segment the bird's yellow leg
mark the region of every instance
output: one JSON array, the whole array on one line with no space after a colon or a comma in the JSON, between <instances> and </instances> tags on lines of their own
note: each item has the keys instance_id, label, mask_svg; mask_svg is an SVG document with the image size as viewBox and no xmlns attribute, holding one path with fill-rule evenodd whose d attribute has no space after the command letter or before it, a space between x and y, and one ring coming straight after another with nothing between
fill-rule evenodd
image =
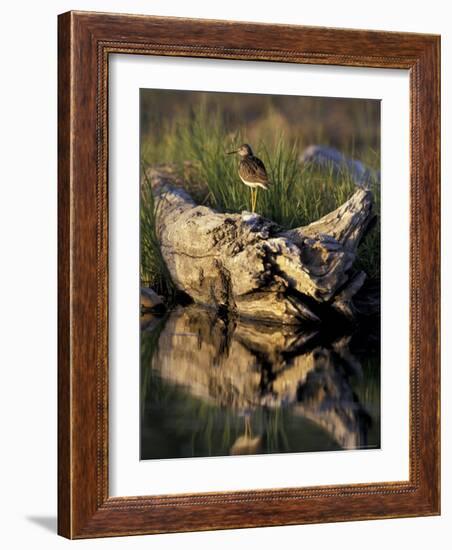
<instances>
[{"instance_id":1,"label":"bird's yellow leg","mask_svg":"<svg viewBox=\"0 0 452 550\"><path fill-rule=\"evenodd\" d=\"M250 206L252 212L253 210L253 189L254 188L250 187L250 204L251 202Z\"/></svg>"},{"instance_id":2,"label":"bird's yellow leg","mask_svg":"<svg viewBox=\"0 0 452 550\"><path fill-rule=\"evenodd\" d=\"M249 416L245 417L245 437L251 437L251 420Z\"/></svg>"},{"instance_id":3,"label":"bird's yellow leg","mask_svg":"<svg viewBox=\"0 0 452 550\"><path fill-rule=\"evenodd\" d=\"M255 193L255 200L254 207L256 210L257 200L258 188L256 186Z\"/></svg>"}]
</instances>

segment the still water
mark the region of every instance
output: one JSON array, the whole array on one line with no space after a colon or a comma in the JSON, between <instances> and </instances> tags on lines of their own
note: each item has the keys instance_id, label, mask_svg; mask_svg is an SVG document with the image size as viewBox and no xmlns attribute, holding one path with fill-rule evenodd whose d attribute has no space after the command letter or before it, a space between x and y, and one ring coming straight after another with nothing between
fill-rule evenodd
<instances>
[{"instance_id":1,"label":"still water","mask_svg":"<svg viewBox=\"0 0 452 550\"><path fill-rule=\"evenodd\" d=\"M152 459L337 450L380 447L380 364L378 332L369 330L333 336L293 327L271 326L241 321L229 321L217 317L210 311L195 305L179 306L162 318L143 316L141 322L141 459Z\"/></svg>"}]
</instances>

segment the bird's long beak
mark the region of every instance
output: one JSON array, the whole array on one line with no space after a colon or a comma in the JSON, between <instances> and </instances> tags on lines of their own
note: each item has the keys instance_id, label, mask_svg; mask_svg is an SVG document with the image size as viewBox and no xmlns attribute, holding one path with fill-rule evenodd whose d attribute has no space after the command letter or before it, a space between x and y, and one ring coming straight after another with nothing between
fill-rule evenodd
<instances>
[{"instance_id":1,"label":"bird's long beak","mask_svg":"<svg viewBox=\"0 0 452 550\"><path fill-rule=\"evenodd\" d=\"M237 153L239 151L236 150L234 151L227 152L228 155Z\"/></svg>"}]
</instances>

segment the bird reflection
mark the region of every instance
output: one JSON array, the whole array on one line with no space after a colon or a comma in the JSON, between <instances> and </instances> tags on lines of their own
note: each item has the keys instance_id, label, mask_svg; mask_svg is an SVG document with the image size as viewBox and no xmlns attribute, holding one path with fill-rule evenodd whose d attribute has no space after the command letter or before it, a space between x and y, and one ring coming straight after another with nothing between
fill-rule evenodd
<instances>
[{"instance_id":1,"label":"bird reflection","mask_svg":"<svg viewBox=\"0 0 452 550\"><path fill-rule=\"evenodd\" d=\"M253 436L252 432L251 419L249 414L244 417L244 422L245 426L244 433L236 439L231 447L230 452L231 455L237 455L258 454L261 452L263 440L263 434L258 434Z\"/></svg>"}]
</instances>

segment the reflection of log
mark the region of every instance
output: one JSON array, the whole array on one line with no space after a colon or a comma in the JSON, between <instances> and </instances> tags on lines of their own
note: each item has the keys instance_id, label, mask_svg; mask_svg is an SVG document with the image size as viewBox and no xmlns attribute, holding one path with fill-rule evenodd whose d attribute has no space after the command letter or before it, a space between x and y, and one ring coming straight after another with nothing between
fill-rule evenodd
<instances>
[{"instance_id":1,"label":"reflection of log","mask_svg":"<svg viewBox=\"0 0 452 550\"><path fill-rule=\"evenodd\" d=\"M233 336L234 327L228 327L222 320L216 319L213 312L195 305L185 308L179 307L171 313L160 335L157 349L153 357L152 366L158 370L162 378L184 387L193 395L217 405L245 409L251 404L257 404L256 399L259 395L260 373L256 365L256 357Z\"/></svg>"},{"instance_id":2,"label":"reflection of log","mask_svg":"<svg viewBox=\"0 0 452 550\"><path fill-rule=\"evenodd\" d=\"M238 214L221 214L207 207L197 205L185 191L175 187L172 176L152 168L149 173L156 210L156 228L163 256L176 286L193 298L195 302L227 309L244 317L296 325L301 321L318 321L322 305L329 304L342 313L351 314L353 310L347 305L364 282L365 275L352 271L358 245L372 217L372 196L370 191L360 189L338 209L310 225L284 232L272 222L249 212Z\"/></svg>"},{"instance_id":3,"label":"reflection of log","mask_svg":"<svg viewBox=\"0 0 452 550\"><path fill-rule=\"evenodd\" d=\"M342 448L349 449L367 446L367 433L371 423L371 419L369 415L359 402L349 383L349 376L342 368L344 358L351 355L347 350L340 350L341 357L333 351L320 348L313 351L315 368L309 372L304 382L298 386L298 404L293 408L297 413L323 427L337 442ZM346 364L346 368L356 372L357 367L356 362L352 365Z\"/></svg>"},{"instance_id":4,"label":"reflection of log","mask_svg":"<svg viewBox=\"0 0 452 550\"><path fill-rule=\"evenodd\" d=\"M281 406L293 408L294 412L311 420L328 432L343 448L359 447L365 440L368 416L351 389L349 377L361 374L361 366L349 350L347 338L335 342L330 348L318 347L309 350L305 343L313 337L313 333L297 333L294 327L257 325L242 321L232 322L219 319L213 311L196 305L192 305L185 308L180 306L171 312L160 334L157 347L152 359L152 367L164 379L183 388L192 395L217 406L230 407L239 412L251 411L260 407L276 408ZM249 434L236 445L241 448L259 443Z\"/></svg>"},{"instance_id":5,"label":"reflection of log","mask_svg":"<svg viewBox=\"0 0 452 550\"><path fill-rule=\"evenodd\" d=\"M153 368L158 370L163 378L187 388L192 394L216 404L244 410L265 405L272 407L293 403L296 399L298 385L304 381L308 372L315 367L312 353L301 354L304 338L285 327L259 327L240 321L232 324L215 317L213 312L193 304L185 308L180 306L171 313L160 335L157 350L153 357Z\"/></svg>"}]
</instances>

